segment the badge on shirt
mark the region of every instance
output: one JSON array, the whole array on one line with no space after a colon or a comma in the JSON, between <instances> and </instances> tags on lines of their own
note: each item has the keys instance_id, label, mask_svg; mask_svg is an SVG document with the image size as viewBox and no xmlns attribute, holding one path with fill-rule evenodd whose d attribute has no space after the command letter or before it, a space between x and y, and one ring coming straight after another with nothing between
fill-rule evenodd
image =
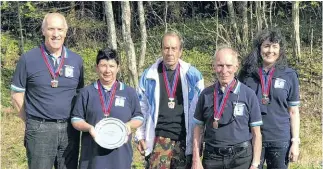
<instances>
[{"instance_id":1,"label":"badge on shirt","mask_svg":"<svg viewBox=\"0 0 323 169\"><path fill-rule=\"evenodd\" d=\"M116 95L115 106L124 107L125 102L126 98L125 97L117 96Z\"/></svg>"},{"instance_id":2,"label":"badge on shirt","mask_svg":"<svg viewBox=\"0 0 323 169\"><path fill-rule=\"evenodd\" d=\"M286 80L279 78L277 78L275 79L274 88L282 88L280 89L284 88L284 86L286 82Z\"/></svg>"},{"instance_id":3,"label":"badge on shirt","mask_svg":"<svg viewBox=\"0 0 323 169\"><path fill-rule=\"evenodd\" d=\"M245 104L243 103L234 103L234 116L242 116L244 113L244 108Z\"/></svg>"},{"instance_id":4,"label":"badge on shirt","mask_svg":"<svg viewBox=\"0 0 323 169\"><path fill-rule=\"evenodd\" d=\"M65 65L65 77L74 77L73 73L74 75L74 67L69 65Z\"/></svg>"}]
</instances>

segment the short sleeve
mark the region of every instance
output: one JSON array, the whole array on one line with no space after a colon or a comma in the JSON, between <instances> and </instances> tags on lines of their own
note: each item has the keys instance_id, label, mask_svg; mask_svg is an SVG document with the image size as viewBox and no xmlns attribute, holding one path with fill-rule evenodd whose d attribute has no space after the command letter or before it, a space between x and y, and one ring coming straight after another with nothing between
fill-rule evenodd
<instances>
[{"instance_id":1,"label":"short sleeve","mask_svg":"<svg viewBox=\"0 0 323 169\"><path fill-rule=\"evenodd\" d=\"M86 114L85 114L87 110L87 100L88 94L85 90L81 90L79 94L77 95L76 99L75 104L74 106L71 114L72 120L75 119L84 119L86 118Z\"/></svg>"},{"instance_id":2,"label":"short sleeve","mask_svg":"<svg viewBox=\"0 0 323 169\"><path fill-rule=\"evenodd\" d=\"M250 98L250 100L248 104L249 108L249 123L251 127L259 126L263 124L262 119L261 112L258 100L257 101L257 97L254 93L250 93L252 94L249 94Z\"/></svg>"},{"instance_id":3,"label":"short sleeve","mask_svg":"<svg viewBox=\"0 0 323 169\"><path fill-rule=\"evenodd\" d=\"M199 97L196 107L193 120L194 120L194 123L200 125L204 125L203 116L204 110L203 112L204 106L204 92L202 92Z\"/></svg>"},{"instance_id":4,"label":"short sleeve","mask_svg":"<svg viewBox=\"0 0 323 169\"><path fill-rule=\"evenodd\" d=\"M144 121L143 114L141 110L139 99L139 98L136 92L132 87L130 91L129 89L129 92L132 97L132 111L133 109L132 114L132 119L134 119Z\"/></svg>"},{"instance_id":5,"label":"short sleeve","mask_svg":"<svg viewBox=\"0 0 323 169\"><path fill-rule=\"evenodd\" d=\"M11 86L11 90L17 92L25 92L26 85L27 81L27 76L26 63L26 59L25 55L22 55L19 60L16 67L12 80Z\"/></svg>"},{"instance_id":6,"label":"short sleeve","mask_svg":"<svg viewBox=\"0 0 323 169\"><path fill-rule=\"evenodd\" d=\"M296 72L291 75L293 76L290 76L291 80L290 81L290 87L288 96L287 100L288 104L289 107L294 106L298 106L300 104L299 89L299 82L298 77Z\"/></svg>"}]
</instances>

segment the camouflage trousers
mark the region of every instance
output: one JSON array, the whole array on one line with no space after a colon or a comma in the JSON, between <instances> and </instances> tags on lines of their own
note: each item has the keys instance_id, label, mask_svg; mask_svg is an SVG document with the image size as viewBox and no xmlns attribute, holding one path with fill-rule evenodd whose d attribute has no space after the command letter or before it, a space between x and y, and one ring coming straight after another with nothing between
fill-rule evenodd
<instances>
[{"instance_id":1,"label":"camouflage trousers","mask_svg":"<svg viewBox=\"0 0 323 169\"><path fill-rule=\"evenodd\" d=\"M172 140L169 138L160 137L156 137L154 141L154 146L153 151L150 155L146 157L146 169L191 169L192 155L186 156L185 155L186 144L185 141L176 141Z\"/></svg>"}]
</instances>

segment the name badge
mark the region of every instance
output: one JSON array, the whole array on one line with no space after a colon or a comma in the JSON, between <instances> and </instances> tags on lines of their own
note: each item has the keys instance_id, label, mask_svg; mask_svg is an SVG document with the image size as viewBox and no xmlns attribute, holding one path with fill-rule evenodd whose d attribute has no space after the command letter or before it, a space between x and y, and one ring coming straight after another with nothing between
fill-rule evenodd
<instances>
[{"instance_id":1,"label":"name badge","mask_svg":"<svg viewBox=\"0 0 323 169\"><path fill-rule=\"evenodd\" d=\"M115 104L115 106L124 107L125 102L126 98L124 97L116 97Z\"/></svg>"},{"instance_id":2,"label":"name badge","mask_svg":"<svg viewBox=\"0 0 323 169\"><path fill-rule=\"evenodd\" d=\"M243 103L235 103L234 108L234 115L237 116L242 116L244 113L244 108L245 104Z\"/></svg>"},{"instance_id":3,"label":"name badge","mask_svg":"<svg viewBox=\"0 0 323 169\"><path fill-rule=\"evenodd\" d=\"M65 77L74 77L74 67L69 65L65 65Z\"/></svg>"},{"instance_id":4,"label":"name badge","mask_svg":"<svg viewBox=\"0 0 323 169\"><path fill-rule=\"evenodd\" d=\"M282 88L280 89L284 88L286 81L286 80L279 78L277 78L275 79L274 88Z\"/></svg>"}]
</instances>

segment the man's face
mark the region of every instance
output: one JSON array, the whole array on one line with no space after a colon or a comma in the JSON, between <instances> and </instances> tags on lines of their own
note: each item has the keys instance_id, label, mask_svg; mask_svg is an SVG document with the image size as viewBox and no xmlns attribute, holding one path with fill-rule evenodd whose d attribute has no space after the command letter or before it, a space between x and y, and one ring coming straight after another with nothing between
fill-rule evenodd
<instances>
[{"instance_id":1,"label":"man's face","mask_svg":"<svg viewBox=\"0 0 323 169\"><path fill-rule=\"evenodd\" d=\"M105 59L101 59L98 64L96 68L97 72L99 76L100 80L106 84L110 84L114 82L116 80L117 74L119 70L119 67L114 59L107 60Z\"/></svg>"},{"instance_id":2,"label":"man's face","mask_svg":"<svg viewBox=\"0 0 323 169\"><path fill-rule=\"evenodd\" d=\"M45 36L45 44L46 46L51 52L57 50L61 49L63 45L66 35L67 31L66 26L62 17L56 15L52 15L47 17L46 22L42 31L44 36Z\"/></svg>"},{"instance_id":3,"label":"man's face","mask_svg":"<svg viewBox=\"0 0 323 169\"><path fill-rule=\"evenodd\" d=\"M164 64L168 67L174 68L177 64L179 59L180 58L182 53L182 49L180 47L181 43L178 37L176 36L165 36L163 40L162 51L163 60Z\"/></svg>"},{"instance_id":4,"label":"man's face","mask_svg":"<svg viewBox=\"0 0 323 169\"><path fill-rule=\"evenodd\" d=\"M233 80L238 69L238 63L237 56L235 56L231 53L233 53L231 49L223 49L219 51L218 50L217 55L215 61L213 64L213 71L215 72L218 79L221 85L222 86L226 86Z\"/></svg>"},{"instance_id":5,"label":"man's face","mask_svg":"<svg viewBox=\"0 0 323 169\"><path fill-rule=\"evenodd\" d=\"M266 65L270 65L274 64L279 57L280 50L280 46L279 43L273 43L268 40L266 40L262 43L261 48L261 54L263 61L264 64Z\"/></svg>"}]
</instances>

